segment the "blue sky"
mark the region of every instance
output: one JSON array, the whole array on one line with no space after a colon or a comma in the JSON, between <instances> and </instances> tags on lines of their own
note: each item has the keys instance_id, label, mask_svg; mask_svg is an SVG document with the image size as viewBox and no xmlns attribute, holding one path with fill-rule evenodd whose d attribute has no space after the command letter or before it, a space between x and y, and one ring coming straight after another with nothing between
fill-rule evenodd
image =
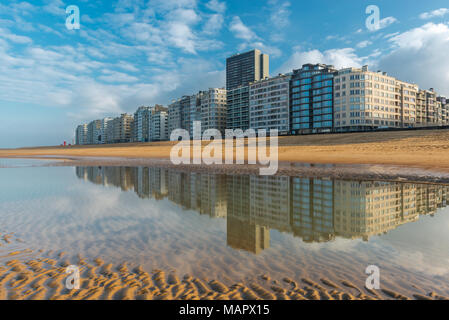
<instances>
[{"instance_id":1,"label":"blue sky","mask_svg":"<svg viewBox=\"0 0 449 320\"><path fill-rule=\"evenodd\" d=\"M288 72L304 63L326 63L341 67L369 65L372 70L381 69L403 80L417 83L424 88L433 87L442 94L449 95L449 4L447 0L417 1L396 0L392 1L320 0L313 1L291 0L228 1L212 0L128 0L108 1L42 0L38 1L0 0L0 148L39 145L53 145L72 141L76 124L107 116L115 116L122 112L134 112L139 105L168 104L172 99L212 87L222 87L225 83L225 58L233 53L258 48L270 55L271 73ZM368 16L365 12L367 5L377 5L380 10L381 27L374 31L369 31L364 23ZM65 7L76 4L80 10L80 30L68 30L65 25L66 16Z\"/></svg>"}]
</instances>

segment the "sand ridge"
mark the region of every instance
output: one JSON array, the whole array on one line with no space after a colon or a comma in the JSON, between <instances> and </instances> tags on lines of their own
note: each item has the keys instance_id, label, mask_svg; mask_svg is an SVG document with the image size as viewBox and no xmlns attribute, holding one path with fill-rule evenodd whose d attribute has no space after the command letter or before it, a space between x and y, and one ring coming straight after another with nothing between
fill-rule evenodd
<instances>
[{"instance_id":1,"label":"sand ridge","mask_svg":"<svg viewBox=\"0 0 449 320\"><path fill-rule=\"evenodd\" d=\"M307 278L294 279L286 278L279 280L273 279L267 274L258 275L257 279L247 283L241 282L228 286L218 280L200 279L187 274L180 279L174 270L169 271L157 269L148 272L140 266L131 266L125 261L119 264L107 263L100 258L89 260L80 255L70 258L65 252L39 251L30 256L31 250L25 249L4 253L6 247L17 241L12 234L5 234L0 237L2 244L2 260L8 260L0 264L0 300L192 300L353 300L372 300L387 299L408 300L412 299L423 300L445 300L449 299L434 292L412 294L411 298L386 287L379 291L359 288L346 279L329 279L323 276L317 281ZM70 290L66 288L67 273L66 268L71 265L76 265L80 271L80 288Z\"/></svg>"}]
</instances>

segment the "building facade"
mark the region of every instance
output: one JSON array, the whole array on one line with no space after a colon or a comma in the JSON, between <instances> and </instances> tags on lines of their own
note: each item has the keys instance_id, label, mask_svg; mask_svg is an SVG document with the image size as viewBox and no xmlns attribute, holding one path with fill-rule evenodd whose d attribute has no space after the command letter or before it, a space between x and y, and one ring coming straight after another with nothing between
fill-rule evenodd
<instances>
[{"instance_id":1,"label":"building facade","mask_svg":"<svg viewBox=\"0 0 449 320\"><path fill-rule=\"evenodd\" d=\"M82 124L77 127L75 137L75 144L78 145L83 145L87 144L87 130L88 125L86 124Z\"/></svg>"},{"instance_id":2,"label":"building facade","mask_svg":"<svg viewBox=\"0 0 449 320\"><path fill-rule=\"evenodd\" d=\"M100 135L101 127L101 120L94 120L89 123L87 129L87 144L91 145L94 144L99 144L99 140L101 139L101 133Z\"/></svg>"},{"instance_id":3,"label":"building facade","mask_svg":"<svg viewBox=\"0 0 449 320\"><path fill-rule=\"evenodd\" d=\"M146 106L140 106L134 114L133 137L133 141L138 142L149 142L149 129L150 117L152 109Z\"/></svg>"},{"instance_id":4,"label":"building facade","mask_svg":"<svg viewBox=\"0 0 449 320\"><path fill-rule=\"evenodd\" d=\"M106 135L107 143L124 143L132 141L133 125L134 120L134 116L125 113L120 116L113 119L109 124L106 130Z\"/></svg>"},{"instance_id":5,"label":"building facade","mask_svg":"<svg viewBox=\"0 0 449 320\"><path fill-rule=\"evenodd\" d=\"M360 69L356 68L348 68L339 70L335 76L334 83L334 127L336 132L359 131L387 128L402 128L415 126L416 122L416 110L418 89L417 85L397 80L393 77L389 76L384 72L375 72L369 71L367 65Z\"/></svg>"},{"instance_id":6,"label":"building facade","mask_svg":"<svg viewBox=\"0 0 449 320\"><path fill-rule=\"evenodd\" d=\"M245 85L227 91L227 115L226 125L227 129L241 129L245 132L249 127L249 85Z\"/></svg>"},{"instance_id":7,"label":"building facade","mask_svg":"<svg viewBox=\"0 0 449 320\"><path fill-rule=\"evenodd\" d=\"M329 132L333 131L333 79L337 70L332 66L320 64L306 64L300 69L293 71L292 78L290 84L290 134L296 134Z\"/></svg>"},{"instance_id":8,"label":"building facade","mask_svg":"<svg viewBox=\"0 0 449 320\"><path fill-rule=\"evenodd\" d=\"M205 130L212 129L216 129L220 131L223 135L226 128L226 112L227 108L226 99L226 90L223 88L210 88L210 90L199 93L200 99L200 114L199 118L201 122L201 126L202 134Z\"/></svg>"},{"instance_id":9,"label":"building facade","mask_svg":"<svg viewBox=\"0 0 449 320\"><path fill-rule=\"evenodd\" d=\"M269 77L269 56L260 52L260 50L256 49L245 53L234 55L226 59L226 89L229 90L236 88L243 85L248 85L249 83L264 79Z\"/></svg>"},{"instance_id":10,"label":"building facade","mask_svg":"<svg viewBox=\"0 0 449 320\"><path fill-rule=\"evenodd\" d=\"M168 135L170 136L172 131L176 129L184 129L190 132L191 120L191 104L196 102L196 95L191 96L183 96L182 98L178 99L168 106Z\"/></svg>"},{"instance_id":11,"label":"building facade","mask_svg":"<svg viewBox=\"0 0 449 320\"><path fill-rule=\"evenodd\" d=\"M169 139L168 132L168 126L167 122L168 118L168 109L160 105L156 105L152 110L150 118L149 132L148 133L150 141L165 141Z\"/></svg>"},{"instance_id":12,"label":"building facade","mask_svg":"<svg viewBox=\"0 0 449 320\"><path fill-rule=\"evenodd\" d=\"M268 130L273 129L277 129L279 134L288 134L289 130L290 117L289 108L289 98L290 100L289 90L291 75L279 75L279 76L258 81L250 84L249 95L250 106L249 113L249 127L256 130L263 129Z\"/></svg>"},{"instance_id":13,"label":"building facade","mask_svg":"<svg viewBox=\"0 0 449 320\"><path fill-rule=\"evenodd\" d=\"M249 84L269 77L269 56L260 52L261 51L256 49L248 52L231 56L226 61L226 75L227 103L227 129L238 129L247 130L249 127Z\"/></svg>"}]
</instances>

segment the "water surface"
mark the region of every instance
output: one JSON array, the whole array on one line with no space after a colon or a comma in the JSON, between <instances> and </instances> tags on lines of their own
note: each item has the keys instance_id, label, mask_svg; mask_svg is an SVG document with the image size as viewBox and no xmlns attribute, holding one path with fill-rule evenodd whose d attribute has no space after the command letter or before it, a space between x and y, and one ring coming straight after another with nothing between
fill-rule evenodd
<instances>
[{"instance_id":1,"label":"water surface","mask_svg":"<svg viewBox=\"0 0 449 320\"><path fill-rule=\"evenodd\" d=\"M117 264L126 261L149 269L156 268L175 269L180 275L189 274L207 279L219 279L228 283L251 279L261 274L268 274L272 277L348 279L362 287L366 279L365 268L372 264L380 266L383 283L407 293L413 291L412 285L448 294L449 256L449 213L446 207L449 187L440 185L369 181L333 180L293 177L272 177L194 173L158 168L136 167L26 167L19 161L13 168L0 168L0 232L14 232L28 248L78 253L88 258L101 257L106 261Z\"/></svg>"}]
</instances>

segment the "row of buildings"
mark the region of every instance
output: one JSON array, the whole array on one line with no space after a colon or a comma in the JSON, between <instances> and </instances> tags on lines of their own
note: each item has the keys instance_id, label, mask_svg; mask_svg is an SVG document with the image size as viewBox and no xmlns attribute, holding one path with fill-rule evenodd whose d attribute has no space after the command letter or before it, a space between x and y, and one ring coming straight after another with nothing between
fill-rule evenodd
<instances>
[{"instance_id":1,"label":"row of buildings","mask_svg":"<svg viewBox=\"0 0 449 320\"><path fill-rule=\"evenodd\" d=\"M142 199L168 200L179 205L183 210L193 210L210 217L227 219L227 244L231 247L248 251L257 254L270 246L270 229L292 234L306 242L327 242L339 237L343 238L368 240L371 236L384 234L406 223L417 221L421 215L434 215L438 209L449 205L449 187L441 185L388 182L338 180L296 177L266 176L231 176L177 171L160 168L132 167L76 167L76 174L81 179L102 185L119 187L124 191L134 191Z\"/></svg>"},{"instance_id":2,"label":"row of buildings","mask_svg":"<svg viewBox=\"0 0 449 320\"><path fill-rule=\"evenodd\" d=\"M76 144L96 144L122 142L140 142L169 140L171 132L175 129L185 129L193 136L193 121L201 121L203 131L212 128L217 129L224 133L225 129L277 129L280 135L292 135L331 132L351 132L393 128L433 127L449 125L449 100L441 96L433 89L425 90L421 89L415 84L402 81L381 71L373 72L368 67L337 69L330 65L318 64L307 64L287 74L280 74L273 77L269 77L269 56L256 49L251 51L229 57L226 61L226 88L214 88L191 95L187 95L175 100L168 106L140 107L133 116L124 114L114 119L107 118L78 126L76 133Z\"/></svg>"}]
</instances>

